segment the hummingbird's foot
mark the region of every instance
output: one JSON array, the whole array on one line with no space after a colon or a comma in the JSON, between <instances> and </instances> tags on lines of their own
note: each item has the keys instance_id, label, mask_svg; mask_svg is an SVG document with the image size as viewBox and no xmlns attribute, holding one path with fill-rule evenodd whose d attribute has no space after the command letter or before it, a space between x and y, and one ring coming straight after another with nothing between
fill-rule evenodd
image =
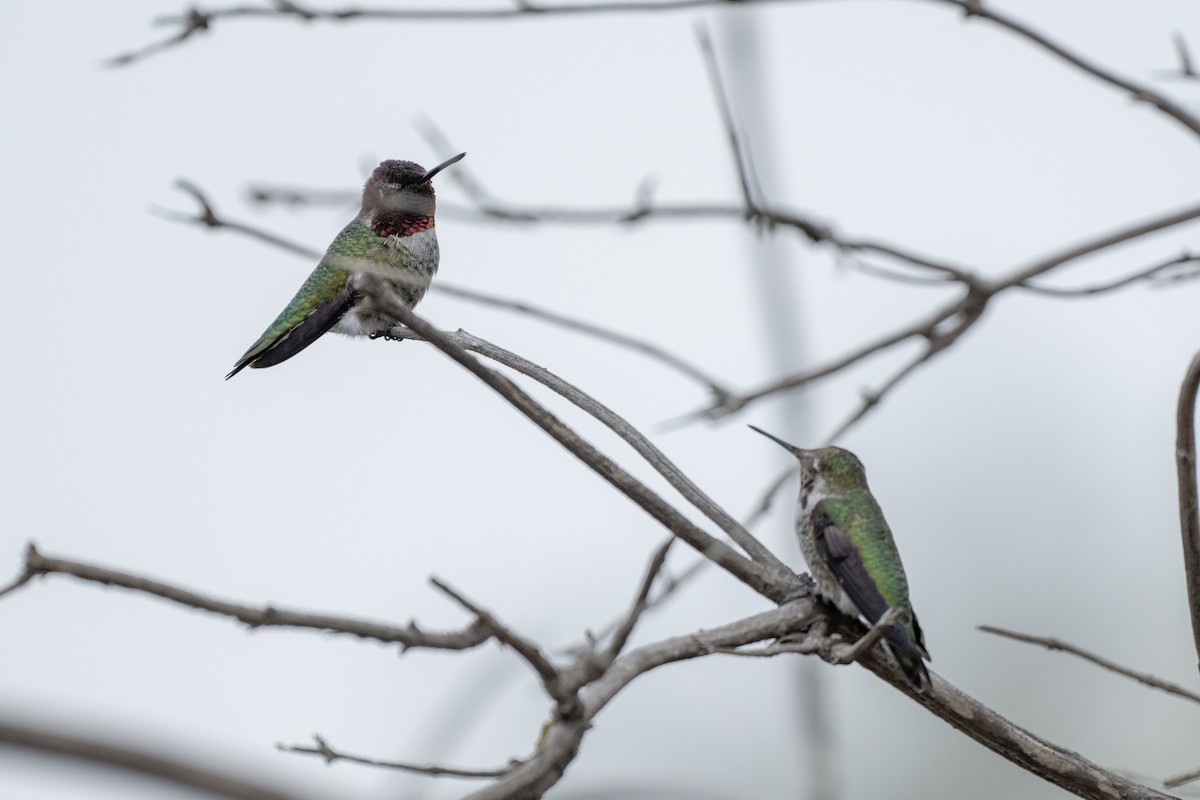
<instances>
[{"instance_id":1,"label":"hummingbird's foot","mask_svg":"<svg viewBox=\"0 0 1200 800\"><path fill-rule=\"evenodd\" d=\"M382 338L386 341L402 341L407 338L406 333L411 332L408 327L397 323L396 325L375 335Z\"/></svg>"}]
</instances>

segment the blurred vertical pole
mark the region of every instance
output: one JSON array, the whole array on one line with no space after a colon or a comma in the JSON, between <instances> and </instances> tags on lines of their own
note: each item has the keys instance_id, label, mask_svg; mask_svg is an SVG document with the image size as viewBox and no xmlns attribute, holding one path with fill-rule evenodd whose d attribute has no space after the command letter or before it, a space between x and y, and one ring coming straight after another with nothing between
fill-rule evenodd
<instances>
[{"instance_id":1,"label":"blurred vertical pole","mask_svg":"<svg viewBox=\"0 0 1200 800\"><path fill-rule=\"evenodd\" d=\"M758 10L735 8L721 12L718 25L722 69L733 113L765 198L778 199L778 185L769 108L768 81L764 64ZM759 234L749 240L749 258L758 297L770 374L782 374L799 370L807 362L800 318L803 308L798 266L783 237ZM841 795L829 703L828 676L819 659L794 658L796 681L792 684L802 757L797 796L803 800L836 800ZM794 393L778 406L780 417L773 428L790 441L805 443L812 442L811 401ZM784 536L769 538L783 540L781 552L796 551L789 525Z\"/></svg>"}]
</instances>

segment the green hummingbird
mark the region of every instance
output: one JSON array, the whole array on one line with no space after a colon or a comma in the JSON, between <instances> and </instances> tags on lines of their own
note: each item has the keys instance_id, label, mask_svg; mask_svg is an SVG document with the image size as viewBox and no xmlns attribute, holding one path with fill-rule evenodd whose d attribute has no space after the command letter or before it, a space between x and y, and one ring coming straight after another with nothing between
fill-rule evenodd
<instances>
[{"instance_id":1,"label":"green hummingbird","mask_svg":"<svg viewBox=\"0 0 1200 800\"><path fill-rule=\"evenodd\" d=\"M388 291L387 301L397 301L410 309L422 299L438 267L439 251L435 230L435 193L430 180L443 169L461 160L467 153L461 153L426 171L413 161L385 160L374 170L364 187L360 212L334 239L324 256L284 310L233 367L226 380L246 367L261 368L273 366L295 355L329 330L350 335L387 336L399 321L385 311L387 303L371 296L369 292ZM363 280L364 274L381 280Z\"/></svg>"},{"instance_id":2,"label":"green hummingbird","mask_svg":"<svg viewBox=\"0 0 1200 800\"><path fill-rule=\"evenodd\" d=\"M902 614L884 638L913 690L924 693L930 686L930 678L923 661L929 659L922 632L910 602L906 576L893 536L878 504L868 488L863 463L852 453L836 446L810 450L798 448L754 426L748 426L784 447L799 460L801 481L794 524L801 551L812 572L819 593L847 615L864 617L872 626L893 606Z\"/></svg>"}]
</instances>

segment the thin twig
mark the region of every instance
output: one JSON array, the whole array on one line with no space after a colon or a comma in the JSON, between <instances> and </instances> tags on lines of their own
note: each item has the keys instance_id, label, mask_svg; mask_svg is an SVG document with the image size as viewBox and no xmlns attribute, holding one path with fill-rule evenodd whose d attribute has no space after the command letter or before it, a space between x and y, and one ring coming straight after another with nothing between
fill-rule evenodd
<instances>
[{"instance_id":1,"label":"thin twig","mask_svg":"<svg viewBox=\"0 0 1200 800\"><path fill-rule=\"evenodd\" d=\"M776 640L810 628L823 617L810 596L804 595L770 610L729 624L652 643L621 654L602 675L579 691L579 715L570 718L556 717L534 753L487 787L469 796L478 800L539 796L556 783L573 759L596 714L636 677L660 666L766 640ZM1166 796L1107 771L1076 754L1052 744L1015 725L933 674L934 693L914 695L889 659L876 649L865 653L858 662L954 726L1017 765L1082 797L1108 797L1113 792L1132 800L1165 800ZM119 757L102 751L98 755L69 743L38 741L20 730L14 737L0 725L0 740L51 752L61 751L102 762L122 764ZM268 800L289 795L242 793L229 796ZM155 765L134 764L128 768L157 774ZM831 645L814 640L812 649L819 653Z\"/></svg>"},{"instance_id":2,"label":"thin twig","mask_svg":"<svg viewBox=\"0 0 1200 800\"><path fill-rule=\"evenodd\" d=\"M774 569L741 556L724 543L698 528L651 490L573 431L547 409L502 375L486 367L452 340L409 309L398 303L389 303L386 312L431 343L481 380L590 468L646 511L672 533L754 590L776 602L785 601L795 590L798 578L785 568ZM374 275L356 276L365 280L379 280ZM376 292L370 296L386 299L386 293Z\"/></svg>"},{"instance_id":3,"label":"thin twig","mask_svg":"<svg viewBox=\"0 0 1200 800\"><path fill-rule=\"evenodd\" d=\"M203 11L192 6L186 13L158 18L157 24L179 26L179 32L165 40L110 59L110 65L127 65L186 42L202 31L209 30L217 20L234 18L301 19L305 22L371 20L406 21L453 21L517 19L544 20L557 15L583 15L615 13L676 12L712 6L747 6L769 2L797 2L793 0L663 0L615 2L610 1L552 4L531 3L525 0L509 8L448 8L426 9L348 8L333 10L299 8L291 2L271 8L238 6ZM1200 119L1161 93L1089 61L1015 18L994 10L982 0L938 0L944 4L960 9L967 17L987 20L1087 74L1129 94L1133 99L1148 104L1200 136ZM1182 54L1185 73L1188 66L1185 48Z\"/></svg>"},{"instance_id":4,"label":"thin twig","mask_svg":"<svg viewBox=\"0 0 1200 800\"><path fill-rule=\"evenodd\" d=\"M1195 80L1200 79L1200 75L1195 68L1186 41L1181 33L1177 31L1172 34L1172 41L1178 63L1178 67L1172 70L1157 70L1156 72L1160 77L1184 80Z\"/></svg>"},{"instance_id":5,"label":"thin twig","mask_svg":"<svg viewBox=\"0 0 1200 800\"><path fill-rule=\"evenodd\" d=\"M430 583L476 616L497 640L511 648L531 666L539 676L548 693L557 700L560 700L559 671L533 642L521 636L498 620L492 613L474 603L440 579L431 576Z\"/></svg>"},{"instance_id":6,"label":"thin twig","mask_svg":"<svg viewBox=\"0 0 1200 800\"><path fill-rule=\"evenodd\" d=\"M1199 768L1163 779L1163 785L1167 788L1176 788L1187 783L1200 779L1200 768Z\"/></svg>"},{"instance_id":7,"label":"thin twig","mask_svg":"<svg viewBox=\"0 0 1200 800\"><path fill-rule=\"evenodd\" d=\"M328 765L336 761L344 761L357 764L397 770L436 777L441 776L449 776L465 778L499 778L509 773L522 762L513 759L504 767L493 769L469 769L449 767L437 765L426 765L390 760L382 760L344 753L331 747L323 737L313 734L314 745L292 745L276 744L277 749L282 752L317 755L323 758Z\"/></svg>"},{"instance_id":8,"label":"thin twig","mask_svg":"<svg viewBox=\"0 0 1200 800\"><path fill-rule=\"evenodd\" d=\"M173 746L160 742L155 752L140 746L118 744L127 726L125 722L105 733L91 736L0 718L0 747L17 748L41 755L63 757L125 771L136 776L151 777L213 796L228 798L232 800L315 800L315 796L300 793L284 787L266 784L229 771L227 765L203 764L177 756L188 749L181 744ZM333 800L336 796L326 792L321 795L322 800ZM128 790L127 797L135 794Z\"/></svg>"},{"instance_id":9,"label":"thin twig","mask_svg":"<svg viewBox=\"0 0 1200 800\"><path fill-rule=\"evenodd\" d=\"M478 346L491 348L487 355L523 372L548 386L603 422L624 438L688 499L714 521L753 558L779 573L790 572L774 555L705 494L639 432L616 414L576 388L545 370L481 340L476 340ZM217 215L205 196L193 187L188 189L202 206L202 211L195 217L179 214L173 218L214 228L225 228L249 234L262 241L287 247L291 251L316 256L316 252L243 224L226 222ZM441 291L467 298L478 299L486 296L472 290L449 287L443 282L438 284ZM488 297L486 301L493 305L518 306L515 302ZM719 400L728 393L724 389L705 380ZM578 330L588 328L589 323L578 323ZM401 331L396 338L405 336Z\"/></svg>"},{"instance_id":10,"label":"thin twig","mask_svg":"<svg viewBox=\"0 0 1200 800\"><path fill-rule=\"evenodd\" d=\"M743 223L747 217L745 205L716 202L652 204L649 198L640 195L633 205L604 207L528 206L500 202L476 180L461 181L463 170L455 170L454 177L475 206L468 208L439 202L439 214L469 222L492 222L500 224L581 225L627 225L652 221L667 222L699 222L712 219ZM791 229L815 245L828 245L843 253L884 256L915 270L926 270L949 279L972 284L976 278L970 270L914 252L898 245L841 234L827 224L780 206L759 202L752 215L768 229ZM288 205L327 204L344 205L352 195L325 189L306 189L291 187L255 187L249 191L259 202L280 202Z\"/></svg>"},{"instance_id":11,"label":"thin twig","mask_svg":"<svg viewBox=\"0 0 1200 800\"><path fill-rule=\"evenodd\" d=\"M916 357L904 365L882 384L872 391L863 393L860 403L854 412L826 438L826 442L831 443L838 441L855 425L859 422L905 379L910 376L940 353L945 351L970 329L983 313L986 301L980 299L977 304L972 304L970 296L964 300L961 313L955 318L953 327L943 331L938 328L932 328L927 335L927 344Z\"/></svg>"},{"instance_id":12,"label":"thin twig","mask_svg":"<svg viewBox=\"0 0 1200 800\"><path fill-rule=\"evenodd\" d=\"M179 32L163 40L148 44L141 48L112 57L102 62L105 66L112 67L126 66L182 44L196 35L209 29L212 15L200 12L197 8L193 7L182 16L172 21L180 26Z\"/></svg>"},{"instance_id":13,"label":"thin twig","mask_svg":"<svg viewBox=\"0 0 1200 800\"><path fill-rule=\"evenodd\" d=\"M306 258L316 258L320 256L320 252L253 226L225 219L217 214L213 205L205 193L193 183L185 179L178 179L175 184L177 188L191 195L200 207L199 211L194 214L188 214L168 209L151 208L151 212L167 220L199 225L213 229L225 229L237 232L267 244Z\"/></svg>"},{"instance_id":14,"label":"thin twig","mask_svg":"<svg viewBox=\"0 0 1200 800\"><path fill-rule=\"evenodd\" d=\"M1050 650L1070 653L1103 668L1133 679L1148 686L1200 703L1200 695L1177 684L1160 679L1150 674L1132 670L1093 653L1053 637L1043 637L1026 634L988 625L979 625L977 630L1044 647Z\"/></svg>"},{"instance_id":15,"label":"thin twig","mask_svg":"<svg viewBox=\"0 0 1200 800\"><path fill-rule=\"evenodd\" d=\"M654 583L664 566L669 550L675 539L671 536L654 553L647 568L638 592L629 611L614 633L603 654L605 664L611 664L625 647L639 619L649 606L648 598Z\"/></svg>"},{"instance_id":16,"label":"thin twig","mask_svg":"<svg viewBox=\"0 0 1200 800\"><path fill-rule=\"evenodd\" d=\"M779 575L792 575L789 569L772 553L697 486L668 458L642 434L625 420L589 395L542 367L465 331L440 334L456 346L477 353L520 372L554 391L604 424L623 439L683 496L712 520L753 559ZM413 330L395 329L393 338L426 338Z\"/></svg>"},{"instance_id":17,"label":"thin twig","mask_svg":"<svg viewBox=\"0 0 1200 800\"><path fill-rule=\"evenodd\" d=\"M925 318L867 344L844 356L819 367L775 379L757 389L734 396L727 404L704 409L691 416L714 418L726 416L770 395L809 385L908 340L922 338L930 341L929 351L894 376L888 383L897 382L918 366L957 340L981 318L984 310L995 296L1074 261L1118 245L1183 224L1200 218L1200 203L1117 229L1035 260L994 282L974 282L960 298L938 309ZM865 413L879 401L868 398L856 414Z\"/></svg>"},{"instance_id":18,"label":"thin twig","mask_svg":"<svg viewBox=\"0 0 1200 800\"><path fill-rule=\"evenodd\" d=\"M1200 351L1190 363L1180 390L1176 419L1177 432L1176 447L1176 459L1180 522L1186 587L1194 639L1200 670L1200 504L1197 497L1195 414L1197 394L1200 387Z\"/></svg>"},{"instance_id":19,"label":"thin twig","mask_svg":"<svg viewBox=\"0 0 1200 800\"><path fill-rule=\"evenodd\" d=\"M896 623L903 613L901 609L891 606L880 619L861 637L857 641L833 655L831 660L833 664L844 665L854 663L879 642Z\"/></svg>"},{"instance_id":20,"label":"thin twig","mask_svg":"<svg viewBox=\"0 0 1200 800\"><path fill-rule=\"evenodd\" d=\"M711 375L693 364L653 343L600 325L564 315L526 302L499 297L439 281L435 289L438 294L515 312L631 350L658 362L701 384L717 399L731 396L731 390Z\"/></svg>"},{"instance_id":21,"label":"thin twig","mask_svg":"<svg viewBox=\"0 0 1200 800\"><path fill-rule=\"evenodd\" d=\"M197 33L210 28L220 19L300 19L306 22L321 21L471 21L502 20L519 18L542 19L558 15L587 15L630 12L675 12L719 5L749 5L753 3L785 2L790 0L656 0L649 2L610 2L543 4L521 0L509 8L441 8L419 9L349 8L325 10L308 7L300 8L294 2L277 3L275 7L232 7L202 11L193 7L184 14L159 17L154 21L156 25L180 26L181 31L166 39L111 58L106 63L115 66L128 65L184 43Z\"/></svg>"},{"instance_id":22,"label":"thin twig","mask_svg":"<svg viewBox=\"0 0 1200 800\"><path fill-rule=\"evenodd\" d=\"M476 647L489 639L490 631L483 625L476 622L459 631L429 632L421 630L414 623L401 627L351 618L285 610L270 606L255 608L220 600L156 580L73 560L43 555L31 544L27 547L22 575L69 575L86 581L128 589L162 598L177 604L235 619L251 628L276 627L318 630L399 645L404 649L415 648L462 650ZM19 580L9 590L28 581Z\"/></svg>"},{"instance_id":23,"label":"thin twig","mask_svg":"<svg viewBox=\"0 0 1200 800\"><path fill-rule=\"evenodd\" d=\"M0 598L19 589L28 583L39 574L37 572L29 569L28 563L26 563L22 572L17 575L12 581L0 589Z\"/></svg>"},{"instance_id":24,"label":"thin twig","mask_svg":"<svg viewBox=\"0 0 1200 800\"><path fill-rule=\"evenodd\" d=\"M663 604L702 573L712 562L704 558L698 558L677 574L669 575L661 581L661 587L657 593L647 601L646 611L654 609ZM786 479L796 472L796 468L790 466L773 483L743 522L743 527L750 529L762 518L769 509L774 494L786 484ZM616 628L620 620L610 623L600 630L600 635L605 635ZM802 575L800 580L804 581L807 577Z\"/></svg>"},{"instance_id":25,"label":"thin twig","mask_svg":"<svg viewBox=\"0 0 1200 800\"><path fill-rule=\"evenodd\" d=\"M435 286L438 294L490 307L511 311L628 349L668 367L704 386L718 402L730 396L731 390L706 371L650 341L522 301L498 296L439 280ZM240 233L256 240L308 259L321 257L320 251L249 224L227 218L218 214L213 204L203 191L189 181L178 180L176 186L191 195L200 207L194 215L167 209L152 208L152 212L165 219L216 229L224 229ZM450 174L454 175L467 170L455 170Z\"/></svg>"},{"instance_id":26,"label":"thin twig","mask_svg":"<svg viewBox=\"0 0 1200 800\"><path fill-rule=\"evenodd\" d=\"M620 655L600 677L580 690L581 714L577 719L554 720L544 733L535 752L510 774L485 788L468 795L469 800L505 800L540 797L560 780L564 771L574 758L596 715L611 702L622 689L639 676L663 665L711 654L725 647L733 647L782 636L792 631L808 627L818 614L811 599L806 597L791 601L771 610L731 623L635 648Z\"/></svg>"},{"instance_id":27,"label":"thin twig","mask_svg":"<svg viewBox=\"0 0 1200 800\"><path fill-rule=\"evenodd\" d=\"M1200 262L1200 257L1186 251L1180 255L1162 261L1118 279L1103 283L1076 288L1053 287L1027 283L1019 284L1020 288L1034 293L1066 298L1075 297L1088 297L1117 290L1138 282L1155 283L1185 279L1197 276L1200 271L1194 269L1168 275L1161 274L1176 267Z\"/></svg>"},{"instance_id":28,"label":"thin twig","mask_svg":"<svg viewBox=\"0 0 1200 800\"><path fill-rule=\"evenodd\" d=\"M1179 72L1182 77L1189 79L1195 79L1200 77L1195 68L1187 46L1186 41L1181 33L1175 32L1173 35L1173 42L1175 46L1180 66Z\"/></svg>"},{"instance_id":29,"label":"thin twig","mask_svg":"<svg viewBox=\"0 0 1200 800\"><path fill-rule=\"evenodd\" d=\"M714 95L733 161L745 209L744 213L747 218L755 217L760 198L756 197L752 187L754 183L744 144L740 135L724 84L713 45L705 25L701 22L695 26L696 37L703 57L711 89Z\"/></svg>"},{"instance_id":30,"label":"thin twig","mask_svg":"<svg viewBox=\"0 0 1200 800\"><path fill-rule=\"evenodd\" d=\"M1200 135L1200 120L1174 101L1150 87L1119 75L1113 71L1091 62L1013 17L993 9L992 5L981 0L939 0L942 2L959 8L968 16L987 20L1011 32L1093 77L1127 93L1135 100L1150 105L1187 128L1194 134Z\"/></svg>"}]
</instances>

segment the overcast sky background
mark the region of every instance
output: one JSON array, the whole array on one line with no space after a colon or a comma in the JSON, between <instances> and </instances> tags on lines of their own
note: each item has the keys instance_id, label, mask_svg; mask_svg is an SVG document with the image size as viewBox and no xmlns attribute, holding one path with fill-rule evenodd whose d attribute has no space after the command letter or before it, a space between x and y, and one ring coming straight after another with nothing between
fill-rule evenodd
<instances>
[{"instance_id":1,"label":"overcast sky background","mask_svg":"<svg viewBox=\"0 0 1200 800\"><path fill-rule=\"evenodd\" d=\"M314 264L233 234L213 234L153 217L149 208L195 209L171 183L183 176L205 188L220 211L323 249L356 209L260 210L247 200L249 182L353 189L380 158L440 161L412 124L426 114L470 155L463 163L500 198L529 204L622 204L650 174L663 201L735 200L738 189L692 27L720 13L596 16L480 24L228 22L181 48L124 69L102 69L101 60L164 34L149 21L182 3L126 2L0 4L3 126L1 209L7 222L9 299L1 319L0 577L17 573L25 543L240 601L450 628L467 619L426 583L435 573L549 648L568 647L624 609L662 529L466 373L429 347L326 337L284 366L222 377L291 296ZM1172 417L1178 383L1196 346L1200 282L1069 301L1005 294L967 338L908 382L841 443L859 453L900 545L936 672L1025 727L1108 767L1156 779L1200 765L1196 708L1066 657L977 633L984 622L1063 638L1140 669L1196 687L1175 513ZM838 226L998 274L1121 225L1195 202L1200 146L1183 128L991 26L928 3L832 2L749 8L762 32L774 199ZM0 715L120 737L336 797L456 798L467 786L276 753L275 742L304 743L314 731L356 754L486 767L529 752L548 706L526 666L492 645L464 654L412 652L314 634L257 631L141 596L55 577L0 600ZM531 302L657 341L742 388L772 377L743 226L713 221L604 228L480 226L448 212L465 199L451 181L438 178L443 279ZM790 665L786 661L707 658L643 676L603 712L555 795L666 786L692 797L791 799L801 781ZM1065 797L977 745L861 669L827 667L845 797ZM697 386L634 354L524 318L438 295L436 286L419 311L444 329L464 328L554 370L648 431L706 401ZM1176 63L1169 37L1178 29L1200 50L1200 9L1192 2L1003 2L1002 7L1085 55L1200 107L1200 85L1153 78ZM880 282L781 231L800 288L792 301L812 364L831 358L948 300L941 290ZM787 457L743 425L778 426L783 396L722 423L653 434L654 441L732 514L747 512ZM0 796L33 800L193 796L115 774L0 750ZM714 569L639 629L635 643L731 621L765 606ZM1198 245L1194 224L1056 272L1056 285L1093 284ZM808 428L822 437L911 351L905 349L807 392ZM662 489L632 452L579 413L521 381L626 467ZM788 491L757 532L798 569Z\"/></svg>"}]
</instances>

